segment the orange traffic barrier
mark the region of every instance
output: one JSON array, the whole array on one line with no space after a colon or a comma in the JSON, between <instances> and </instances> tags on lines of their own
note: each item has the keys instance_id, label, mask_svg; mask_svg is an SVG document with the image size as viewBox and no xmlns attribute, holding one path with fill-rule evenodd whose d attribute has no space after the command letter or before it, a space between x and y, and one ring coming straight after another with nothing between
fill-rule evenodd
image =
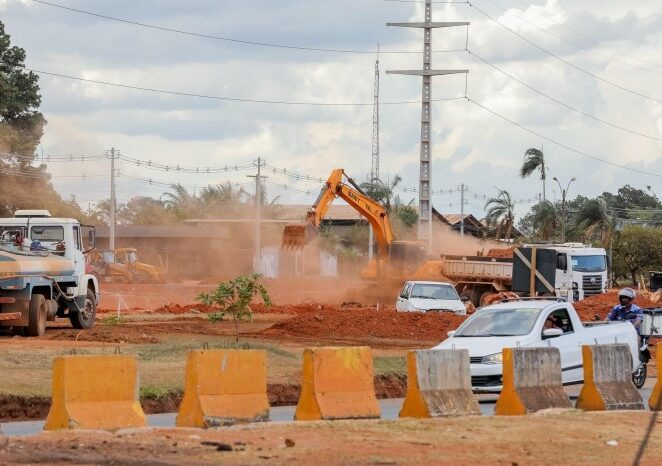
<instances>
[{"instance_id":1,"label":"orange traffic barrier","mask_svg":"<svg viewBox=\"0 0 662 466\"><path fill-rule=\"evenodd\" d=\"M212 427L236 422L265 421L269 419L269 404L267 393L266 351L260 350L203 350L189 352L187 358L185 387L183 399L180 405L176 421L177 427Z\"/></svg>"},{"instance_id":2,"label":"orange traffic barrier","mask_svg":"<svg viewBox=\"0 0 662 466\"><path fill-rule=\"evenodd\" d=\"M295 414L295 420L345 419L376 418L380 417L380 408L375 394L373 361L370 347L325 347L324 348L306 349L303 356L303 367L302 388Z\"/></svg>"},{"instance_id":3,"label":"orange traffic barrier","mask_svg":"<svg viewBox=\"0 0 662 466\"><path fill-rule=\"evenodd\" d=\"M503 348L503 387L495 408L495 415L521 415L549 408L572 408L572 405L562 385L560 354L558 348L549 347L545 348Z\"/></svg>"},{"instance_id":4,"label":"orange traffic barrier","mask_svg":"<svg viewBox=\"0 0 662 466\"><path fill-rule=\"evenodd\" d=\"M625 344L608 344L606 345L586 345L582 347L584 378L584 384L576 403L576 408L589 411L598 411L624 409L644 409L643 399L633 383L632 378L632 360L629 346Z\"/></svg>"},{"instance_id":5,"label":"orange traffic barrier","mask_svg":"<svg viewBox=\"0 0 662 466\"><path fill-rule=\"evenodd\" d=\"M648 403L650 409L654 411L658 410L662 410L662 378L658 375L655 385L651 393ZM656 358L658 370L662 365L660 364L662 361L662 343L658 343L656 346Z\"/></svg>"},{"instance_id":6,"label":"orange traffic barrier","mask_svg":"<svg viewBox=\"0 0 662 466\"><path fill-rule=\"evenodd\" d=\"M106 356L64 356L56 357L53 362L52 403L45 425L45 430L76 429L90 429L115 430L123 428L142 427L146 425L146 420L138 398L139 391L137 361L134 356L114 355Z\"/></svg>"},{"instance_id":7,"label":"orange traffic barrier","mask_svg":"<svg viewBox=\"0 0 662 466\"><path fill-rule=\"evenodd\" d=\"M450 350L428 350L410 351L407 356L407 366L408 372L406 396L399 417L417 417L421 418L480 414L480 407L472 391L470 372L470 361L468 349L452 349Z\"/></svg>"}]
</instances>

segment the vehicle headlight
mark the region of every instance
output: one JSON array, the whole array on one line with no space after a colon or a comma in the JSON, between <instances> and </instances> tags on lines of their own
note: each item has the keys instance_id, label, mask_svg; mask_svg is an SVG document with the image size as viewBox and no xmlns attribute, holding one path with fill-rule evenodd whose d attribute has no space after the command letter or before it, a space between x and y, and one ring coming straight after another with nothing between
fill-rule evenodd
<instances>
[{"instance_id":1,"label":"vehicle headlight","mask_svg":"<svg viewBox=\"0 0 662 466\"><path fill-rule=\"evenodd\" d=\"M481 363L484 364L502 364L503 358L503 356L501 352L485 356L481 359Z\"/></svg>"},{"instance_id":2,"label":"vehicle headlight","mask_svg":"<svg viewBox=\"0 0 662 466\"><path fill-rule=\"evenodd\" d=\"M578 290L579 286L577 282L573 282L572 285L572 289L574 290Z\"/></svg>"}]
</instances>

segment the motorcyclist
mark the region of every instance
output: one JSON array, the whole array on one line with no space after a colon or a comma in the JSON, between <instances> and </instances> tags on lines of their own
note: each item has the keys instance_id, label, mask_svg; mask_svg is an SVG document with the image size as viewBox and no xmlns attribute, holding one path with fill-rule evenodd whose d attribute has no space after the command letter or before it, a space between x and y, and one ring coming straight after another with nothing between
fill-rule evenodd
<instances>
[{"instance_id":1,"label":"motorcyclist","mask_svg":"<svg viewBox=\"0 0 662 466\"><path fill-rule=\"evenodd\" d=\"M618 295L620 304L617 305L612 309L607 317L607 320L614 321L619 321L628 320L632 323L639 334L642 321L643 321L643 310L635 304L633 302L636 295L635 291L631 288L624 288L620 290Z\"/></svg>"}]
</instances>

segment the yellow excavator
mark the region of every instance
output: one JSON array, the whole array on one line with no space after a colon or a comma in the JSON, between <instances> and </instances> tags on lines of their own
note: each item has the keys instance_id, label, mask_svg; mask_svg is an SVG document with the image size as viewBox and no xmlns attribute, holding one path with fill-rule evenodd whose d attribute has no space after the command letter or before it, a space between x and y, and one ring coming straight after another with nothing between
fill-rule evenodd
<instances>
[{"instance_id":1,"label":"yellow excavator","mask_svg":"<svg viewBox=\"0 0 662 466\"><path fill-rule=\"evenodd\" d=\"M312 207L308 211L305 223L285 225L281 247L285 249L301 249L318 235L319 228L333 201L338 197L343 200L369 221L372 227L378 251L377 255L362 272L363 278L373 281L375 286L382 287L386 284L393 284L396 288L400 286L403 280L416 277L419 268L426 258L425 248L420 242L395 240L388 213L383 205L369 197L343 169L334 169L329 177Z\"/></svg>"}]
</instances>

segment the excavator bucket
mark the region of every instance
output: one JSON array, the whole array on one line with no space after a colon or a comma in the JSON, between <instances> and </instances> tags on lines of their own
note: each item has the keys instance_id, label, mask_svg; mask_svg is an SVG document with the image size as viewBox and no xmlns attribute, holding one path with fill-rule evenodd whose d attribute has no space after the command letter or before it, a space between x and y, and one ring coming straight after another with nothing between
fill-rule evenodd
<instances>
[{"instance_id":1,"label":"excavator bucket","mask_svg":"<svg viewBox=\"0 0 662 466\"><path fill-rule=\"evenodd\" d=\"M282 239L282 248L293 250L302 249L306 244L317 236L317 231L315 227L307 222L302 224L289 224L285 226Z\"/></svg>"}]
</instances>

